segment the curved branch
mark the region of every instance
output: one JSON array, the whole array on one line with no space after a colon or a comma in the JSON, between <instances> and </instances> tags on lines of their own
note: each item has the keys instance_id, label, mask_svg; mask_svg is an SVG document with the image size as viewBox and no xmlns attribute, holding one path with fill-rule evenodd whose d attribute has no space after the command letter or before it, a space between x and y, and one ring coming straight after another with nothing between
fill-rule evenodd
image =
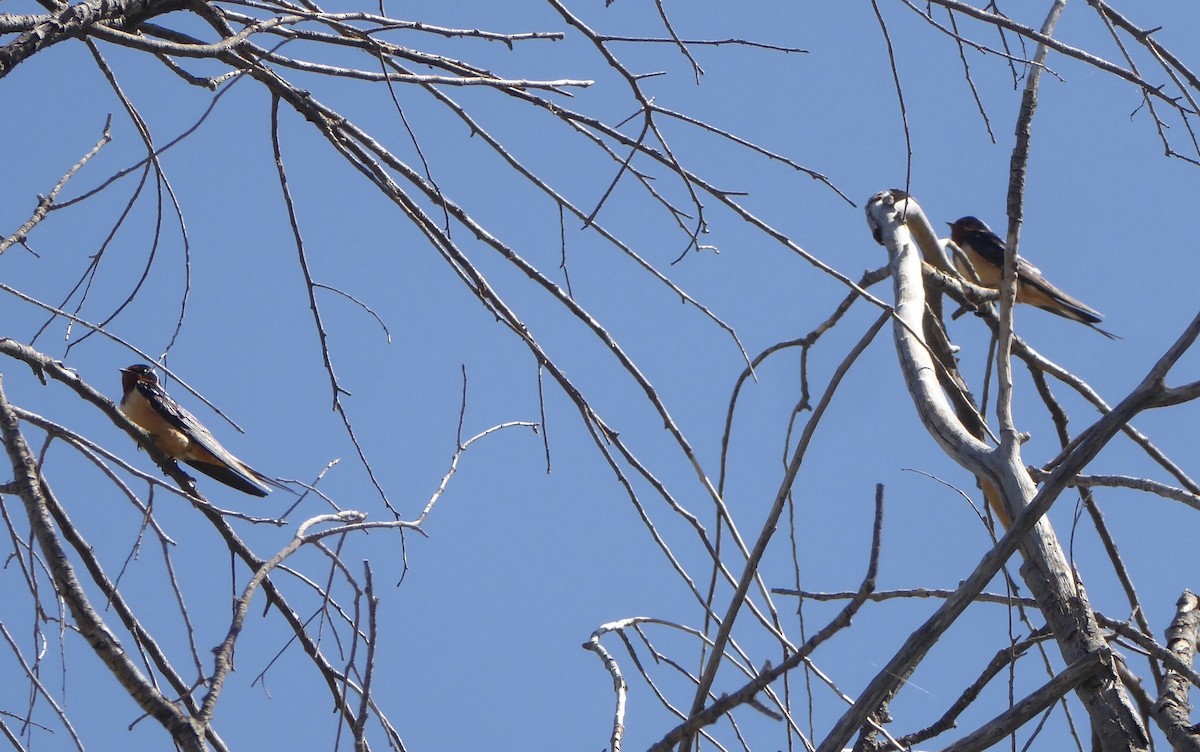
<instances>
[{"instance_id":1,"label":"curved branch","mask_svg":"<svg viewBox=\"0 0 1200 752\"><path fill-rule=\"evenodd\" d=\"M1147 406L1166 372L1196 336L1190 329L1137 388L1110 413L1099 420L1038 491L1020 461L1015 441L1011 451L979 450L977 439L962 440L965 430L936 406L945 396L910 383L910 393L927 396L932 405L917 405L920 416L939 423L925 423L931 434L951 447L964 447L953 459L969 469L974 465L994 485L1006 509L1013 513L1012 525L952 596L912 635L839 720L819 748L819 752L839 750L876 710L889 701L942 633L951 626L1005 562L1020 547L1028 562L1021 570L1054 634L1066 660L1072 663L1093 652L1110 653L1082 587L1067 562L1044 516L1065 485L1132 416ZM908 327L901 326L916 304L908 297L917 296L923 313L924 293L916 250L900 219L901 212L914 212L914 202L906 195L885 191L875 195L866 207L872 233L883 239L891 257L897 292L897 344L903 359L920 345ZM1105 750L1141 750L1149 743L1148 737L1111 661L1106 659L1103 680L1082 685L1077 692L1092 718L1093 727ZM907 377L930 380L933 374L904 369Z\"/></svg>"},{"instance_id":2,"label":"curved branch","mask_svg":"<svg viewBox=\"0 0 1200 752\"><path fill-rule=\"evenodd\" d=\"M19 494L25 505L31 529L45 555L45 560L55 583L55 594L64 600L78 628L91 647L143 711L157 720L171 735L177 745L190 752L204 752L203 733L185 713L168 700L132 660L90 602L81 582L77 578L55 530L46 495L49 490L41 476L38 464L21 433L18 419L0 386L0 430L6 451L11 461Z\"/></svg>"}]
</instances>

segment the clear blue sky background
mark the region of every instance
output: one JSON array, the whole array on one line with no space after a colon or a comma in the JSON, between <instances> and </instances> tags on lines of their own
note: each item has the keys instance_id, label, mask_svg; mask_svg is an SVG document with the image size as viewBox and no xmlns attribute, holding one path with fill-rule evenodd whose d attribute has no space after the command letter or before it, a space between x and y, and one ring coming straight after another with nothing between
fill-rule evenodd
<instances>
[{"instance_id":1,"label":"clear blue sky background","mask_svg":"<svg viewBox=\"0 0 1200 752\"><path fill-rule=\"evenodd\" d=\"M600 624L643 614L701 627L703 612L665 560L561 391L546 382L545 407L552 473L540 437L517 427L489 437L468 451L420 536L376 532L346 541L345 562L372 561L382 621L375 695L411 749L603 749L609 740L613 685L597 658L579 647ZM857 207L805 176L684 124L660 120L679 160L805 249L854 279L886 260L867 232L861 206L873 192L906 183L906 143L884 41L869 3L770 3L669 7L683 38L744 38L808 51L799 55L733 46L690 48L706 71L698 86L684 58L668 45L613 45L633 73L665 72L643 84L659 105L702 119L825 174ZM282 143L314 277L371 305L392 333L336 294L319 298L347 408L382 485L406 519L415 518L437 487L454 451L464 368L468 374L465 435L508 421L541 421L536 364L522 344L489 314L399 213L338 158L300 117L283 112ZM336 417L269 148L269 98L252 81L236 83L199 130L161 159L188 223L191 281L188 317L167 364L246 429L241 436L174 383L169 388L241 457L272 476L310 480L340 457L320 486L342 506L389 518ZM1137 89L1096 69L1051 53L1034 126L1021 250L1048 278L1103 312L1117 342L1035 309L1017 311L1017 328L1033 346L1117 403L1196 313L1195 167L1166 157ZM961 495L923 474L935 475L979 500L972 480L943 456L916 421L885 329L846 377L809 453L795 490L794 534L802 586L815 590L854 589L865 568L875 483L886 484L887 507L880 588L956 586L989 547L987 535ZM573 295L613 334L653 384L715 480L728 396L745 363L731 337L570 216L560 230L557 210L427 94L401 85L397 94L436 182L489 230L561 285L562 236ZM995 143L974 103L953 42L899 3L882 2L903 89L912 147L910 190L938 223L974 213L1003 233L1009 160L1021 86L998 55L967 54ZM813 330L848 290L705 195L711 250L679 257L687 241L658 204L626 175L597 220L735 329L750 354ZM95 140L112 112L114 140L64 191L70 198L141 157L139 137L85 48L66 42L30 59L1 81L6 180L0 183L0 226L7 235ZM592 335L500 257L455 225L456 239L608 422L711 532L712 506L639 388ZM566 39L517 45L396 33L393 41L477 63L507 77L594 79L562 104L614 123L636 113L636 103L594 50L544 3L394 3L394 17L498 32L566 31ZM232 748L331 749L336 735L328 697L274 615L254 609L216 722ZM157 542L138 547L140 517L112 486L57 442L45 470L76 522L114 574L132 552L125 585L183 667L189 664ZM726 499L744 535L754 538L781 479L790 411L799 398L799 351L788 350L761 366L735 417ZM1181 590L1194 586L1196 511L1155 497L1106 490L1097 495L1159 635ZM617 165L556 120L485 90L447 89L518 157L580 207L595 207ZM1 258L4 282L53 305L65 299L135 189L135 176L82 205L53 214L29 238L40 258L14 247ZM1010 614L999 606L978 606L947 636L892 708L898 735L932 722L1007 641ZM189 597L202 656L224 636L231 583L219 542L181 499L158 493L154 505ZM91 749L161 748L164 733L139 715L77 640L67 639L68 708ZM937 603L920 601L871 606L815 659L845 693L855 695ZM192 125L213 99L144 55L102 46L125 91L162 145ZM155 356L169 342L184 281L183 243L166 201L163 231L145 287L109 330ZM153 182L109 244L81 317L97 322L127 298L152 249L157 202ZM41 387L19 363L2 369L8 397L158 472L107 420L57 385ZM384 86L289 75L410 161L417 157ZM1064 495L1051 516L1098 609L1123 620L1129 611L1088 525L1073 529L1075 499ZM141 359L103 336L66 348L84 332L56 320L36 343L118 398L118 368ZM1195 8L1143 1L1127 11L1188 63L1200 65ZM626 749L643 749L675 724L639 678L621 643L606 638L631 683ZM809 357L814 395L880 311L860 301ZM1139 418L1137 424L1180 465L1195 471L1195 405ZM653 4L570 4L601 33L662 36ZM1019 372L1017 406L1028 465L1056 455L1055 435L1025 372ZM694 536L642 482L636 489L663 536L703 585L704 555ZM1055 36L1117 63L1121 56L1090 8L1070 4ZM971 315L951 324L968 380L981 393L987 332ZM814 679L812 719L794 673L795 716L820 739L845 706ZM264 557L286 544L299 521L329 508L309 498L284 527L238 527ZM1166 478L1120 438L1087 471ZM34 306L0 295L1 335L27 341L46 318ZM213 503L272 516L292 503L285 493L257 501L201 479ZM763 574L770 587L796 586L786 528L771 547ZM778 659L778 649L743 612L737 636L757 665ZM698 653L694 641L651 626L653 644L694 672ZM738 718L755 749L781 746L779 725L746 710ZM29 653L29 605L13 596L2 619ZM960 725L967 730L1007 707L1002 681ZM649 668L678 707L690 705L691 690L664 666ZM1096 416L1081 400L1056 387L1077 432ZM1048 723L1038 748L1067 748L1062 714ZM329 565L308 550L290 563L321 582ZM960 16L961 34L995 47L996 33ZM639 160L674 201L685 197L670 174ZM24 686L12 657L0 656L0 685ZM792 598L775 598L794 640L801 639ZM805 606L810 635L837 607ZM1046 680L1029 667L1019 672L1017 696ZM1187 153L1187 131L1172 117L1171 142ZM1195 379L1195 355L1182 361L1175 381ZM20 713L25 696L2 692L3 709ZM62 728L34 747L67 748ZM4 592L22 591L18 572L6 568ZM733 672L720 675L718 693L741 686ZM44 680L59 685L56 645ZM1140 59L1147 81L1167 81ZM36 12L13 0L5 12Z\"/></svg>"}]
</instances>

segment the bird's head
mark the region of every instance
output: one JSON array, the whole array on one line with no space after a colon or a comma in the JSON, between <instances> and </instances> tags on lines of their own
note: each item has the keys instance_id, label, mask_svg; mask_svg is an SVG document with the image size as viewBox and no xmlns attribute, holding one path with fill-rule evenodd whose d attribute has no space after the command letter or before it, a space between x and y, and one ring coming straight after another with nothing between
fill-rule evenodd
<instances>
[{"instance_id":1,"label":"bird's head","mask_svg":"<svg viewBox=\"0 0 1200 752\"><path fill-rule=\"evenodd\" d=\"M985 223L973 216L964 216L953 222L947 223L951 231L951 239L956 243L960 244L963 239L971 234L980 233L991 233L990 229Z\"/></svg>"},{"instance_id":2,"label":"bird's head","mask_svg":"<svg viewBox=\"0 0 1200 752\"><path fill-rule=\"evenodd\" d=\"M151 366L143 364L136 364L121 369L123 392L129 392L137 383L158 384L158 378Z\"/></svg>"}]
</instances>

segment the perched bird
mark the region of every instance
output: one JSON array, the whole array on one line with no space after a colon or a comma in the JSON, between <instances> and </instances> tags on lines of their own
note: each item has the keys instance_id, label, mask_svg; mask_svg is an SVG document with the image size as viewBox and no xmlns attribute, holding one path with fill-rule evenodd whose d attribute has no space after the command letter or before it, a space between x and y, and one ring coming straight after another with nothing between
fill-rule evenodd
<instances>
[{"instance_id":1,"label":"perched bird","mask_svg":"<svg viewBox=\"0 0 1200 752\"><path fill-rule=\"evenodd\" d=\"M179 460L231 487L249 494L261 497L267 496L270 490L263 482L267 478L229 453L199 421L165 392L152 368L142 363L121 369L123 394L118 408L128 419L151 435L160 449L172 459Z\"/></svg>"},{"instance_id":2,"label":"perched bird","mask_svg":"<svg viewBox=\"0 0 1200 752\"><path fill-rule=\"evenodd\" d=\"M1006 244L984 223L973 216L965 216L950 224L951 239L963 252L971 268L966 268L962 258L955 254L954 261L960 273L967 279L984 287L1000 289ZM1046 280L1038 269L1030 264L1023 257L1017 256L1017 276L1016 301L1037 307L1084 324L1111 339L1119 338L1098 327L1102 314L1059 289Z\"/></svg>"}]
</instances>

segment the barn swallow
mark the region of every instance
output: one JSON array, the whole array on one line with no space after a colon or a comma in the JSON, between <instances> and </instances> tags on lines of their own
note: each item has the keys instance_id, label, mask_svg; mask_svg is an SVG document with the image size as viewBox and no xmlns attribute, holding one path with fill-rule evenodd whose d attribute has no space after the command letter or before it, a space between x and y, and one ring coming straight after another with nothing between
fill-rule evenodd
<instances>
[{"instance_id":1,"label":"barn swallow","mask_svg":"<svg viewBox=\"0 0 1200 752\"><path fill-rule=\"evenodd\" d=\"M121 369L123 393L119 409L128 419L151 435L160 449L172 459L179 460L231 487L249 494L261 497L267 496L270 490L263 482L266 478L227 451L199 421L165 392L152 368L147 365L137 364Z\"/></svg>"},{"instance_id":2,"label":"barn swallow","mask_svg":"<svg viewBox=\"0 0 1200 752\"><path fill-rule=\"evenodd\" d=\"M948 223L951 229L951 239L964 253L970 269L959 255L954 256L955 265L965 278L987 288L1000 289L1006 244L984 223L973 216L965 216L952 223ZM1018 255L1016 300L1084 324L1111 339L1119 338L1096 325L1103 319L1100 313L1054 286L1043 277L1038 269Z\"/></svg>"}]
</instances>

